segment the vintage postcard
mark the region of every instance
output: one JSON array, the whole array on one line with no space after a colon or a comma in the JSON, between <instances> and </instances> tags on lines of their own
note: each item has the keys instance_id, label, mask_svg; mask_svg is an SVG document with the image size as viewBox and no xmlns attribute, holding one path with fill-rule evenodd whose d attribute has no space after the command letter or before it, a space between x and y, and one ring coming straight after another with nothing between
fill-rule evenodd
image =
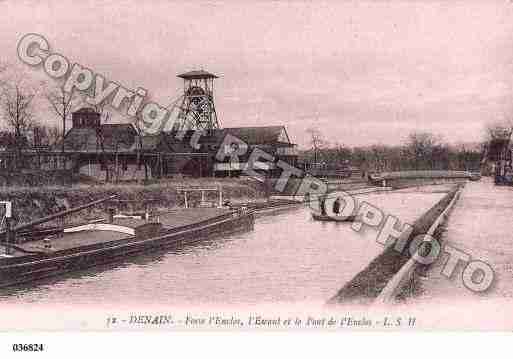
<instances>
[{"instance_id":1,"label":"vintage postcard","mask_svg":"<svg viewBox=\"0 0 513 359\"><path fill-rule=\"evenodd\" d=\"M337 1L0 1L0 332L61 331L73 332L320 331L330 332L456 330L513 331L513 143L513 3L505 1L375 1L371 2ZM43 344L19 343L11 351L44 351Z\"/></svg>"}]
</instances>

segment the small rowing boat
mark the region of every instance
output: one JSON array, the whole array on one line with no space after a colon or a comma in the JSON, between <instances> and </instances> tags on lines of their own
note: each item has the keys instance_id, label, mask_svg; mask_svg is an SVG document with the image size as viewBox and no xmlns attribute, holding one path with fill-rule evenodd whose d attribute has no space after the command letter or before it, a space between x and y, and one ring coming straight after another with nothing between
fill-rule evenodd
<instances>
[{"instance_id":1,"label":"small rowing boat","mask_svg":"<svg viewBox=\"0 0 513 359\"><path fill-rule=\"evenodd\" d=\"M340 200L336 199L333 203L332 215L328 215L326 209L326 201L327 197L319 199L320 203L320 211L312 211L312 219L319 221L325 221L346 222L350 222L354 221L356 216L353 214L345 215L341 215L341 207Z\"/></svg>"},{"instance_id":2,"label":"small rowing boat","mask_svg":"<svg viewBox=\"0 0 513 359\"><path fill-rule=\"evenodd\" d=\"M349 216L331 216L320 214L312 213L312 217L314 220L321 221L326 221L345 222L352 222L355 220L356 216L353 215Z\"/></svg>"}]
</instances>

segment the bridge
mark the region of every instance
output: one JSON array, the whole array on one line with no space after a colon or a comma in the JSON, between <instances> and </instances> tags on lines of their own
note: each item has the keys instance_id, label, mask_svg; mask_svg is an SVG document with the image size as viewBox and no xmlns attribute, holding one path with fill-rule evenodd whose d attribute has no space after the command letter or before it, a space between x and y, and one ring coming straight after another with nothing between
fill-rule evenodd
<instances>
[{"instance_id":1,"label":"bridge","mask_svg":"<svg viewBox=\"0 0 513 359\"><path fill-rule=\"evenodd\" d=\"M455 171L433 170L417 170L413 171L382 172L377 174L371 174L369 177L370 182L375 185L389 186L394 187L405 187L411 185L424 185L435 184L450 183L456 181L464 181L468 179L473 179L476 175L468 171Z\"/></svg>"}]
</instances>

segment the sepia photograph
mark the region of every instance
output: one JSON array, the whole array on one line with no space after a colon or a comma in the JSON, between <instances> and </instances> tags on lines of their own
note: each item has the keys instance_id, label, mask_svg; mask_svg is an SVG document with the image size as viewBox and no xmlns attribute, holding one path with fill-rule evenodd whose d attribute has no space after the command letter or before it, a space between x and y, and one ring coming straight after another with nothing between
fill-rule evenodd
<instances>
[{"instance_id":1,"label":"sepia photograph","mask_svg":"<svg viewBox=\"0 0 513 359\"><path fill-rule=\"evenodd\" d=\"M513 4L509 1L148 1L5 1L0 1L0 304L2 333L55 332L148 333L285 332L322 333L454 331L513 332ZM45 342L8 341L8 352L46 352Z\"/></svg>"}]
</instances>

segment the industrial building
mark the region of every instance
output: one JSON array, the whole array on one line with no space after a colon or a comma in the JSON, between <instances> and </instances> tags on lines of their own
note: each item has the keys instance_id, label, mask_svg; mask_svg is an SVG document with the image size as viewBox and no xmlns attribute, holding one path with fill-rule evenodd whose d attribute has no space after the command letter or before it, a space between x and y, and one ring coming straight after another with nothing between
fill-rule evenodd
<instances>
[{"instance_id":1,"label":"industrial building","mask_svg":"<svg viewBox=\"0 0 513 359\"><path fill-rule=\"evenodd\" d=\"M248 167L247 159L252 150L257 148L273 156L274 162L262 164L255 169L269 176L280 175L275 162L281 160L295 166L297 161L297 147L291 140L284 126L280 125L256 127L221 128L216 113L213 94L213 82L218 76L202 70L177 75L184 80L184 93L173 105L173 112L178 114L173 128L155 135L143 135L131 124L124 124L101 123L101 115L92 108L82 108L72 114L72 127L65 136L64 145L58 144L54 150L63 149L67 157L72 159L71 167L74 172L100 180L112 181L135 180L146 178L184 175L197 177L214 176L238 176ZM239 157L239 163L234 163L227 158L217 159L219 151L230 151L221 147L227 135L233 136L247 145L248 149L245 154Z\"/></svg>"},{"instance_id":2,"label":"industrial building","mask_svg":"<svg viewBox=\"0 0 513 359\"><path fill-rule=\"evenodd\" d=\"M73 114L73 126L67 133L64 140L64 148L66 155L74 161L72 167L75 172L101 180L132 180L145 178L184 175L197 177L214 176L237 176L246 168L249 155L254 148L258 148L273 156L276 162L281 160L295 166L297 159L296 145L291 142L284 126L247 127L215 129L204 132L194 140L195 130L162 132L158 135L140 135L132 124L100 124L100 114L89 108L83 108ZM227 135L232 135L249 146L245 155L239 157L240 164L232 164L228 158L220 162L216 158L218 151L224 151L222 144ZM275 163L270 163L257 169L270 176L278 175ZM59 144L57 148L63 147Z\"/></svg>"}]
</instances>

